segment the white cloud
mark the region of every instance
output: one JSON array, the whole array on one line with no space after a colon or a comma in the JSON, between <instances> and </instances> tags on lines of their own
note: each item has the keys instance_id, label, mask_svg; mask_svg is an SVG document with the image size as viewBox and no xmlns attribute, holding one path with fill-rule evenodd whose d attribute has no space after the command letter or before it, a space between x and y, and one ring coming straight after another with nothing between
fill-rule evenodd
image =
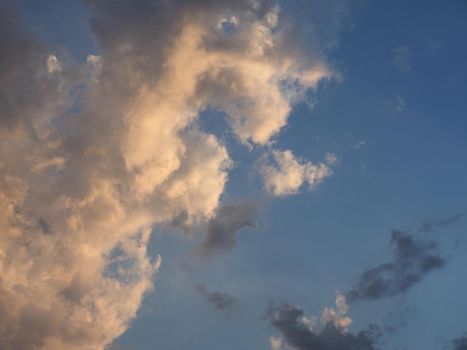
<instances>
[{"instance_id":1,"label":"white cloud","mask_svg":"<svg viewBox=\"0 0 467 350\"><path fill-rule=\"evenodd\" d=\"M46 62L47 64L47 68L49 73L53 73L58 72L61 70L61 66L60 63L55 55L49 55Z\"/></svg>"},{"instance_id":2,"label":"white cloud","mask_svg":"<svg viewBox=\"0 0 467 350\"><path fill-rule=\"evenodd\" d=\"M348 306L344 295L338 293L335 300L336 308L331 308L325 307L322 313L321 318L321 323L324 324L333 323L337 329L345 331L352 322L352 319L345 314L348 312Z\"/></svg>"},{"instance_id":3,"label":"white cloud","mask_svg":"<svg viewBox=\"0 0 467 350\"><path fill-rule=\"evenodd\" d=\"M272 153L273 159L273 164L267 163L262 165L262 172L265 183L266 190L270 193L277 196L284 196L298 193L303 184L307 183L310 190L312 189L324 179L332 174L331 166L337 162L336 155L328 154L324 163L316 165L308 161L301 161L296 158L290 150L280 151L275 149Z\"/></svg>"},{"instance_id":4,"label":"white cloud","mask_svg":"<svg viewBox=\"0 0 467 350\"><path fill-rule=\"evenodd\" d=\"M213 2L158 4L162 20L145 22L149 3L140 0L130 13L123 2L103 2L89 1L94 8L94 33L101 50L98 56L89 55L85 63L69 66L62 64L28 36L20 37L9 17L0 11L0 29L5 37L16 37L15 50L8 51L9 59L0 61L1 116L0 121L0 271L0 314L0 347L21 350L101 350L126 330L136 314L143 298L153 287L153 276L160 265L160 258L151 258L146 253L151 227L156 224L169 221L184 212L187 224L211 218L219 204L231 165L227 149L216 137L198 129L196 121L202 111L211 105L224 111L235 134L244 143L267 144L285 125L293 104L307 89L316 87L320 80L333 75L318 51L311 60L298 48L290 51L290 41L278 25L280 18L277 8L266 3L254 10L248 1L239 1L226 7ZM278 152L273 154L278 165L266 171L268 188L277 195L295 193L305 181L312 187L330 174L331 156L325 164L315 165L297 160L290 151ZM217 27L219 18L228 18L236 31L227 33ZM78 102L72 99L77 84L85 89ZM29 96L22 102L17 96Z\"/></svg>"}]
</instances>

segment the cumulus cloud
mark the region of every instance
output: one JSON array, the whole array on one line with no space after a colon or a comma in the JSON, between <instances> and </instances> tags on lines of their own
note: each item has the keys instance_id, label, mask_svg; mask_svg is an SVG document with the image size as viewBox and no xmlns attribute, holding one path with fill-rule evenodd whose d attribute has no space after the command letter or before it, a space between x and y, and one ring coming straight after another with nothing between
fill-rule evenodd
<instances>
[{"instance_id":1,"label":"cumulus cloud","mask_svg":"<svg viewBox=\"0 0 467 350\"><path fill-rule=\"evenodd\" d=\"M282 344L282 339L273 343L277 349L314 350L318 349L339 350L351 349L354 350L372 350L377 349L376 342L379 335L379 330L374 327L356 334L347 331L346 328L350 322L342 324L340 320L334 316L328 316L331 314L330 309L325 309L321 318L321 325L319 325L311 318L306 317L303 310L293 305L287 304L273 305L268 310L267 316L272 326L279 330L283 334L285 345ZM345 303L345 298L340 294L336 300L336 310L332 309L336 313L341 313L340 318L347 312L347 307Z\"/></svg>"},{"instance_id":2,"label":"cumulus cloud","mask_svg":"<svg viewBox=\"0 0 467 350\"><path fill-rule=\"evenodd\" d=\"M327 177L332 174L331 166L335 164L337 160L335 156L327 153L325 162L318 164L314 164L308 161L302 161L296 158L294 154L289 150L282 151L276 150L272 150L272 162L266 161L261 168L265 184L266 190L270 193L276 196L284 196L298 193L303 184L307 183L310 190L312 189Z\"/></svg>"},{"instance_id":3,"label":"cumulus cloud","mask_svg":"<svg viewBox=\"0 0 467 350\"><path fill-rule=\"evenodd\" d=\"M219 208L214 216L209 220L206 235L201 247L201 252L204 256L208 256L214 253L221 253L232 249L235 245L235 238L236 236L242 228L251 227L255 225L259 212L258 206L254 203L246 201L240 201L231 203L224 204Z\"/></svg>"},{"instance_id":4,"label":"cumulus cloud","mask_svg":"<svg viewBox=\"0 0 467 350\"><path fill-rule=\"evenodd\" d=\"M364 299L371 300L379 299L385 297L392 297L407 291L421 281L429 273L442 268L446 262L444 258L439 255L437 243L429 241L417 240L414 236L402 231L397 230L393 230L391 237L391 242L394 247L392 261L386 262L365 271L359 278L357 283L346 295L347 299L351 302Z\"/></svg>"},{"instance_id":5,"label":"cumulus cloud","mask_svg":"<svg viewBox=\"0 0 467 350\"><path fill-rule=\"evenodd\" d=\"M224 112L232 129L242 143L263 145L270 142L286 123L293 104L302 97L305 90L316 88L320 80L334 75L319 51L309 57L289 38L276 4L271 1L112 1L88 0L92 21L92 29L100 52L75 65L47 48L41 41L25 31L12 14L0 8L0 31L2 50L0 61L0 259L0 314L0 348L24 350L101 350L125 331L136 314L144 295L153 288L153 276L161 263L160 257L150 258L146 252L153 224L172 221L181 214L186 225L214 217L232 164L226 148L216 137L197 128L196 120L204 109L214 107ZM229 247L238 228L247 224L234 220L220 231L221 240L211 239L210 244ZM323 177L324 167L298 163L307 182L314 184Z\"/></svg>"},{"instance_id":6,"label":"cumulus cloud","mask_svg":"<svg viewBox=\"0 0 467 350\"><path fill-rule=\"evenodd\" d=\"M196 288L197 292L205 298L213 307L219 311L223 312L226 316L230 316L237 302L236 298L227 293L216 291L208 291L204 285L198 285Z\"/></svg>"}]
</instances>

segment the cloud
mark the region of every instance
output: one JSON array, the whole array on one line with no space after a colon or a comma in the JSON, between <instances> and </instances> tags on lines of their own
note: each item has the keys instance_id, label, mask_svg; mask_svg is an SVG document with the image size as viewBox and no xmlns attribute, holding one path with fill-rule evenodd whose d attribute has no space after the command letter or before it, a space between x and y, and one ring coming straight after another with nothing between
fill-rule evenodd
<instances>
[{"instance_id":1,"label":"cloud","mask_svg":"<svg viewBox=\"0 0 467 350\"><path fill-rule=\"evenodd\" d=\"M337 162L336 157L331 154L327 154L325 162L316 165L311 162L298 160L290 150L281 151L277 150L272 150L272 162L265 162L261 167L266 189L268 192L276 196L284 196L298 193L303 184L307 183L310 191L323 180L332 174L331 166Z\"/></svg>"},{"instance_id":2,"label":"cloud","mask_svg":"<svg viewBox=\"0 0 467 350\"><path fill-rule=\"evenodd\" d=\"M208 291L204 285L198 285L196 288L197 292L201 295L216 309L222 312L227 316L230 316L232 312L234 307L236 306L237 300L229 294L217 291Z\"/></svg>"},{"instance_id":3,"label":"cloud","mask_svg":"<svg viewBox=\"0 0 467 350\"><path fill-rule=\"evenodd\" d=\"M186 101L196 111L208 105L218 108L225 112L232 128L241 141L265 144L286 124L292 102L296 100L306 88L315 88L321 79L331 77L332 71L318 53L311 61L302 55L300 47L296 47L296 51L285 50L289 33L279 24L279 10L273 1L239 1L234 4L223 1L179 1L168 3L143 1L137 4L122 3L118 5L102 1L91 1L99 14L93 25L98 38L105 43L113 61L111 64L128 71L136 81L160 80L166 93L176 93L177 99ZM116 37L113 29L118 24L125 32L125 36ZM164 58L158 44L169 47ZM143 58L142 62L128 58L135 55ZM221 23L228 24L230 29L226 31ZM159 21L152 21L151 14L157 17ZM128 13L138 14L129 19ZM145 44L154 41L154 46ZM152 56L152 61L143 59ZM185 117L196 117L196 113ZM166 44L163 40L173 41ZM161 31L166 34L161 38ZM228 18L236 18L229 22Z\"/></svg>"},{"instance_id":4,"label":"cloud","mask_svg":"<svg viewBox=\"0 0 467 350\"><path fill-rule=\"evenodd\" d=\"M438 245L433 242L417 240L414 236L402 231L397 230L393 230L391 236L391 242L394 247L393 256L393 260L374 267L367 270L359 277L358 281L351 291L346 294L347 300L351 302L364 299L372 300L387 297L392 297L407 291L418 283L429 273L442 268L446 263L445 259L441 257L437 251Z\"/></svg>"},{"instance_id":5,"label":"cloud","mask_svg":"<svg viewBox=\"0 0 467 350\"><path fill-rule=\"evenodd\" d=\"M394 67L398 70L403 73L407 73L411 70L410 59L412 55L412 53L408 47L406 46L401 46L394 48L392 51L392 58Z\"/></svg>"},{"instance_id":6,"label":"cloud","mask_svg":"<svg viewBox=\"0 0 467 350\"><path fill-rule=\"evenodd\" d=\"M271 336L269 339L269 343L272 350L281 350L282 348L283 342L282 338L278 337Z\"/></svg>"},{"instance_id":7,"label":"cloud","mask_svg":"<svg viewBox=\"0 0 467 350\"><path fill-rule=\"evenodd\" d=\"M389 312L385 318L384 323L382 326L383 330L387 333L393 333L397 331L406 326L409 317L413 316L416 310L416 307L408 302L403 296L397 303L397 305L394 309Z\"/></svg>"},{"instance_id":8,"label":"cloud","mask_svg":"<svg viewBox=\"0 0 467 350\"><path fill-rule=\"evenodd\" d=\"M82 63L53 51L52 47L24 30L17 18L0 6L0 34L3 46L0 61L0 267L0 314L0 348L24 350L101 350L126 330L136 315L144 295L152 290L154 274L160 266L161 258L148 256L147 249L152 227L157 223L172 222L182 214L185 225L208 220L215 216L232 164L226 147L215 136L198 129L197 120L203 110L214 107L224 112L234 133L242 143L256 145L268 144L286 124L293 104L300 100L307 89L315 89L321 80L333 77L334 73L318 49L311 55L305 54L273 1L113 1L87 0L92 20L92 30L99 50ZM211 238L208 245L229 249L238 226L247 225L234 219L217 239ZM299 164L309 184L319 181L324 170L307 163Z\"/></svg>"},{"instance_id":9,"label":"cloud","mask_svg":"<svg viewBox=\"0 0 467 350\"><path fill-rule=\"evenodd\" d=\"M405 110L406 104L405 100L400 96L397 96L395 100L395 107L397 112L403 112Z\"/></svg>"},{"instance_id":10,"label":"cloud","mask_svg":"<svg viewBox=\"0 0 467 350\"><path fill-rule=\"evenodd\" d=\"M452 349L455 350L466 350L467 348L467 334L465 334L461 337L457 338L452 341Z\"/></svg>"},{"instance_id":11,"label":"cloud","mask_svg":"<svg viewBox=\"0 0 467 350\"><path fill-rule=\"evenodd\" d=\"M357 350L372 350L377 349L376 342L379 336L377 327L373 327L368 330L360 332L356 334L349 332L338 322L321 317L322 325L318 326L312 319L306 317L303 310L295 306L288 304L283 304L278 306L274 305L270 306L267 313L267 317L271 324L282 333L285 343L285 349L289 348L299 350L344 350L348 349ZM275 350L283 348L282 341L274 343L279 347L274 348ZM327 315L326 308L323 315Z\"/></svg>"},{"instance_id":12,"label":"cloud","mask_svg":"<svg viewBox=\"0 0 467 350\"><path fill-rule=\"evenodd\" d=\"M218 210L214 216L209 220L206 235L201 247L201 251L204 256L209 256L215 253L221 253L232 249L235 244L235 238L241 229L247 227L251 227L255 225L259 212L258 206L252 202L244 201L239 202L223 204Z\"/></svg>"},{"instance_id":13,"label":"cloud","mask_svg":"<svg viewBox=\"0 0 467 350\"><path fill-rule=\"evenodd\" d=\"M38 41L31 35L20 27L19 15L6 9L4 5L0 5L0 31L2 39L2 54L0 60L0 137L4 137L6 133L18 132L18 128L33 128L43 130L43 125L49 122L51 117L69 107L69 102L66 96L69 90L72 71L68 71L67 74L51 74L48 70L48 54Z\"/></svg>"},{"instance_id":14,"label":"cloud","mask_svg":"<svg viewBox=\"0 0 467 350\"><path fill-rule=\"evenodd\" d=\"M451 226L463 219L467 212L466 211L462 211L450 217L445 219L427 219L423 221L421 226L418 231L420 233L428 233L432 232L437 228L446 228Z\"/></svg>"}]
</instances>

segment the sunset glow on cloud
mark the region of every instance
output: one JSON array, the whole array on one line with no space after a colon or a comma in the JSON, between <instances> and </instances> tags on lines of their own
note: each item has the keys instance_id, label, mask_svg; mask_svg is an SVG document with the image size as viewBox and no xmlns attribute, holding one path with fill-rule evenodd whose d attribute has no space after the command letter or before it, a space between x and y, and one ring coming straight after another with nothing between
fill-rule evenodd
<instances>
[{"instance_id":1,"label":"sunset glow on cloud","mask_svg":"<svg viewBox=\"0 0 467 350\"><path fill-rule=\"evenodd\" d=\"M383 246L388 239L375 240L367 235L382 212L395 214L380 227L385 233L395 225L410 225L393 208L372 206L372 194L378 193L379 175L384 185L403 180L396 174L393 153L408 155L396 146L380 146L388 127L375 120L350 122L360 97L371 93L360 86L348 89L345 82L364 76L351 70L364 60L340 55L339 47L350 50L344 40L361 8L346 1L204 0L89 0L43 1L20 0L0 3L0 350L204 349L261 348L308 350L379 349L382 333L362 322L379 323L383 310L369 318L359 307L369 301L405 296L449 269L450 255L442 253L447 246L434 237L437 231L461 227L465 211L461 199L442 210L445 198L439 193L439 200L420 200L444 214L425 220L420 229L393 230L390 241L394 250L376 261L354 259L348 267L339 260L363 254ZM387 48L387 68L403 80L417 73L418 47L408 42L397 42ZM388 88L378 105L386 113L414 113L415 96ZM223 330L239 329L238 337L208 330L223 323L209 321L210 310L227 325ZM412 226L432 212L430 206L410 214ZM354 222L361 236L348 226L352 210L369 225ZM292 301L317 311L321 318L308 318ZM442 50L425 36L426 56ZM411 185L400 185L419 199L427 193ZM188 321L194 329L167 341L168 334L185 328ZM131 334L143 330L162 332L153 338ZM307 265L310 270L309 282L296 284ZM442 333L461 344L462 331ZM388 190L388 207L400 192ZM384 173L375 170L382 158L386 159ZM354 181L369 174L364 186ZM359 158L365 152L374 152L374 158ZM467 172L463 165L456 168L460 176ZM249 314L259 303L257 317ZM187 314L199 316L199 322L192 321ZM372 129L385 134L372 137ZM281 242L274 232L282 229ZM298 239L295 232L309 231ZM307 217L297 217L305 207ZM456 173L446 165L445 174ZM349 305L357 313L349 317ZM309 254L304 249L322 249ZM306 304L313 298L321 304ZM259 341L250 339L256 331ZM149 320L160 315L162 321Z\"/></svg>"}]
</instances>

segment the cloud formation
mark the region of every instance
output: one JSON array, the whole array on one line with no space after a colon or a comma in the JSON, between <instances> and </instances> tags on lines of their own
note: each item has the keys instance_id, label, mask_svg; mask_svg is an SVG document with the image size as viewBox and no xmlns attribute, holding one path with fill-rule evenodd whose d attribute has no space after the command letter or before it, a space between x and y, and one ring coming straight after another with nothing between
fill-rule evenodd
<instances>
[{"instance_id":1,"label":"cloud formation","mask_svg":"<svg viewBox=\"0 0 467 350\"><path fill-rule=\"evenodd\" d=\"M278 306L273 305L268 309L267 317L272 325L281 332L284 338L284 345L282 339L276 337L272 338L271 347L275 350L285 349L308 350L372 350L377 349L376 342L379 335L377 328L374 327L356 334L351 333L346 330L348 323L342 324L334 318L328 319L325 315L329 313L325 310L321 319L321 326L316 324L313 319L306 317L303 310L293 305L287 304L283 304ZM344 297L338 295L341 301L336 300L338 312L348 311Z\"/></svg>"},{"instance_id":2,"label":"cloud formation","mask_svg":"<svg viewBox=\"0 0 467 350\"><path fill-rule=\"evenodd\" d=\"M334 75L319 52L307 57L281 21L279 8L271 1L113 1L87 0L92 18L92 28L100 53L88 56L87 62L77 62L63 54L52 53L49 47L23 29L17 19L0 6L0 35L2 39L2 54L0 58L0 264L0 314L0 348L23 350L100 350L124 332L136 314L142 299L153 287L153 276L160 264L160 258L150 258L146 252L152 225L182 217L186 224L210 219L214 216L232 164L225 146L214 136L198 129L196 121L203 109L214 107L224 112L235 135L243 143L265 145L285 126L293 104L301 98L306 89L316 88L320 81ZM228 247L239 221L221 232L220 246ZM311 178L311 166L306 165L307 180Z\"/></svg>"},{"instance_id":3,"label":"cloud formation","mask_svg":"<svg viewBox=\"0 0 467 350\"><path fill-rule=\"evenodd\" d=\"M197 292L205 298L213 307L219 311L224 313L226 316L230 316L237 302L236 298L226 293L217 291L208 291L204 285L198 285L196 288Z\"/></svg>"},{"instance_id":4,"label":"cloud formation","mask_svg":"<svg viewBox=\"0 0 467 350\"><path fill-rule=\"evenodd\" d=\"M444 258L440 256L437 250L439 246L434 242L417 240L414 236L402 231L397 230L393 230L391 236L391 242L394 246L393 255L393 260L389 262L383 263L367 270L360 276L357 283L346 295L348 301L353 302L357 300L373 300L385 297L392 297L407 291L418 283L429 273L442 268L446 262Z\"/></svg>"},{"instance_id":5,"label":"cloud formation","mask_svg":"<svg viewBox=\"0 0 467 350\"><path fill-rule=\"evenodd\" d=\"M283 343L282 338L273 336L272 335L269 339L269 343L272 350L281 350L283 345Z\"/></svg>"},{"instance_id":6,"label":"cloud formation","mask_svg":"<svg viewBox=\"0 0 467 350\"><path fill-rule=\"evenodd\" d=\"M462 211L454 215L445 219L427 219L423 221L421 226L418 231L420 233L429 233L434 231L435 229L440 228L446 228L451 226L457 223L461 220L463 219L467 212L466 211Z\"/></svg>"},{"instance_id":7,"label":"cloud formation","mask_svg":"<svg viewBox=\"0 0 467 350\"><path fill-rule=\"evenodd\" d=\"M467 350L467 334L465 334L461 337L457 338L452 341L453 349L454 350Z\"/></svg>"},{"instance_id":8,"label":"cloud formation","mask_svg":"<svg viewBox=\"0 0 467 350\"><path fill-rule=\"evenodd\" d=\"M207 231L201 247L201 253L205 256L209 256L215 253L221 253L232 249L235 245L235 238L236 236L242 228L251 227L255 225L259 212L257 205L251 202L245 201L223 204L209 221Z\"/></svg>"},{"instance_id":9,"label":"cloud formation","mask_svg":"<svg viewBox=\"0 0 467 350\"><path fill-rule=\"evenodd\" d=\"M312 189L327 177L332 174L331 166L335 164L337 160L335 156L327 153L325 162L316 165L311 162L298 160L290 150L281 151L277 150L272 150L272 162L265 161L261 168L265 184L266 190L273 195L278 196L284 196L298 193L303 184L307 183L310 190Z\"/></svg>"}]
</instances>

